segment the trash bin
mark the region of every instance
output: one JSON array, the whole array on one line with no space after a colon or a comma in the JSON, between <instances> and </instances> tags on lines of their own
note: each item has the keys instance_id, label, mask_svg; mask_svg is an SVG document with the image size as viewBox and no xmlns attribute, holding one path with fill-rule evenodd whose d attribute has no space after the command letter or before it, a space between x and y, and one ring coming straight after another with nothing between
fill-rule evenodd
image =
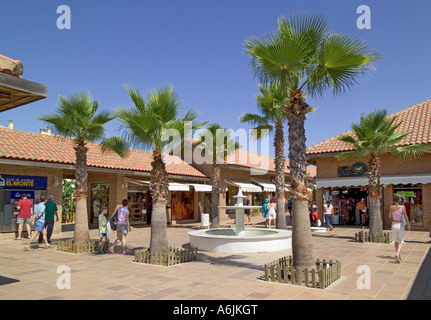
<instances>
[{"instance_id":1,"label":"trash bin","mask_svg":"<svg viewBox=\"0 0 431 320\"><path fill-rule=\"evenodd\" d=\"M202 213L201 216L201 229L209 229L209 214L207 213Z\"/></svg>"}]
</instances>

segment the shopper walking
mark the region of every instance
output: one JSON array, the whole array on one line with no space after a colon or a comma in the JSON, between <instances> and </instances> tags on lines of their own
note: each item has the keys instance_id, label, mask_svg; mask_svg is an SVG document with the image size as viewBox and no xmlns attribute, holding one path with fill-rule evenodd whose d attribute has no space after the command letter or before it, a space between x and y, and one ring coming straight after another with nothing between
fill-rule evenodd
<instances>
[{"instance_id":1,"label":"shopper walking","mask_svg":"<svg viewBox=\"0 0 431 320\"><path fill-rule=\"evenodd\" d=\"M276 204L272 198L267 205L268 216L268 228L271 228L272 220L274 223L274 230L276 227Z\"/></svg>"},{"instance_id":2,"label":"shopper walking","mask_svg":"<svg viewBox=\"0 0 431 320\"><path fill-rule=\"evenodd\" d=\"M123 254L126 254L126 237L129 231L131 231L130 223L129 218L129 211L127 207L128 205L128 201L129 200L125 199L122 202L122 207L118 208L117 213L118 218L117 231L117 238L113 244L111 245L113 246L108 247L108 249L113 255L114 251L113 248L120 242L121 242L123 251Z\"/></svg>"},{"instance_id":3,"label":"shopper walking","mask_svg":"<svg viewBox=\"0 0 431 320\"><path fill-rule=\"evenodd\" d=\"M396 194L393 199L394 205L389 206L389 219L392 219L392 227L391 227L395 244L395 252L396 250L395 258L398 263L402 262L400 254L404 243L404 236L405 226L407 225L408 230L410 230L410 225L409 221L404 205L400 205L400 199Z\"/></svg>"},{"instance_id":4,"label":"shopper walking","mask_svg":"<svg viewBox=\"0 0 431 320\"><path fill-rule=\"evenodd\" d=\"M58 210L58 209L54 201L55 199L54 195L50 195L47 200L46 204L45 205L45 224L47 236L48 243L51 243L51 237L53 232L54 226L54 217L55 215L55 220L57 223L59 219L57 214ZM43 238L43 234L41 233L40 232L38 243L42 243Z\"/></svg>"},{"instance_id":5,"label":"shopper walking","mask_svg":"<svg viewBox=\"0 0 431 320\"><path fill-rule=\"evenodd\" d=\"M45 196L41 196L40 200L42 201L36 206L35 211L34 217L32 220L32 224L36 225L35 226L35 231L24 248L26 251L30 250L30 245L39 235L41 233L43 234L43 238L45 243L45 248L50 248L53 246L50 246L47 240L45 222L45 210L46 198Z\"/></svg>"},{"instance_id":6,"label":"shopper walking","mask_svg":"<svg viewBox=\"0 0 431 320\"><path fill-rule=\"evenodd\" d=\"M331 217L332 218L334 214L334 210L333 206L329 200L328 202L327 200L326 205L323 206L324 214L324 220L327 228L331 231L333 228L331 221Z\"/></svg>"},{"instance_id":7,"label":"shopper walking","mask_svg":"<svg viewBox=\"0 0 431 320\"><path fill-rule=\"evenodd\" d=\"M19 211L17 218L18 228L18 236L15 240L21 240L22 236L23 224L26 224L27 234L27 238L30 239L31 235L31 225L33 213L33 202L27 198L27 196L24 192L21 197L21 199L18 203L17 208Z\"/></svg>"}]
</instances>

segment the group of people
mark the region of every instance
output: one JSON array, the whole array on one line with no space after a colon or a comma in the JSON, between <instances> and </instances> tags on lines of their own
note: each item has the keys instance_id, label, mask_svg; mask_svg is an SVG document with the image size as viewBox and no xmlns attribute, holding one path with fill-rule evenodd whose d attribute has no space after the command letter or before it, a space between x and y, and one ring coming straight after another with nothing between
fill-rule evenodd
<instances>
[{"instance_id":1,"label":"group of people","mask_svg":"<svg viewBox=\"0 0 431 320\"><path fill-rule=\"evenodd\" d=\"M323 206L324 214L323 216L326 227L329 231L333 230L333 226L331 220L334 214L334 208L331 201L327 201ZM319 217L318 212L318 207L314 204L312 204L310 210L310 226L313 227L321 227L322 224Z\"/></svg>"},{"instance_id":2,"label":"group of people","mask_svg":"<svg viewBox=\"0 0 431 320\"><path fill-rule=\"evenodd\" d=\"M30 244L38 237L38 243L45 242L45 248L50 248L51 238L53 231L55 221L59 220L57 213L58 209L54 201L54 195L47 197L43 195L40 197L40 201L33 210L33 202L29 199L28 199L26 194L23 194L17 206L18 212L17 220L18 228L18 237L14 240L21 240L22 238L23 225L26 225L28 241L24 248L26 251L30 250ZM31 226L35 225L35 232L31 233ZM56 220L53 219L55 215Z\"/></svg>"},{"instance_id":3,"label":"group of people","mask_svg":"<svg viewBox=\"0 0 431 320\"><path fill-rule=\"evenodd\" d=\"M277 211L276 202L276 197L272 197L274 198L269 198L265 199L265 202L261 210L263 216L266 220L265 221L265 228L271 228L272 223L276 229L276 209Z\"/></svg>"},{"instance_id":4,"label":"group of people","mask_svg":"<svg viewBox=\"0 0 431 320\"><path fill-rule=\"evenodd\" d=\"M110 238L111 228L110 223L108 220L108 208L105 206L101 207L101 211L98 218L99 226L99 233L101 241L97 250L101 253L105 253L106 242L108 245L107 249L110 253L114 254L114 247L119 243L121 243L122 249L122 254L127 254L126 247L126 239L127 235L131 230L130 219L129 221L128 199L123 199L121 207L117 209L117 224L116 226L117 238L111 245L109 240Z\"/></svg>"}]
</instances>

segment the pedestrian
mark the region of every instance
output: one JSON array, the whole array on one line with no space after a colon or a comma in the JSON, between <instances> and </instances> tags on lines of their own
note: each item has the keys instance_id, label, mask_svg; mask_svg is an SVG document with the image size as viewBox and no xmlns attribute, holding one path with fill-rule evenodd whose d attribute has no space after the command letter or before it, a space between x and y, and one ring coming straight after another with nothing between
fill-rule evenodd
<instances>
[{"instance_id":1,"label":"pedestrian","mask_svg":"<svg viewBox=\"0 0 431 320\"><path fill-rule=\"evenodd\" d=\"M45 205L45 224L47 235L48 244L49 243L51 243L51 237L53 232L54 226L54 214L56 219L55 221L58 222L59 218L57 213L58 209L54 201L55 200L54 195L50 195L47 200L46 204ZM40 233L38 241L40 243L42 243L43 238L43 234L41 233Z\"/></svg>"},{"instance_id":2,"label":"pedestrian","mask_svg":"<svg viewBox=\"0 0 431 320\"><path fill-rule=\"evenodd\" d=\"M268 213L267 215L268 219L268 228L271 228L271 221L274 221L274 228L276 228L276 204L272 198L267 205L267 209Z\"/></svg>"},{"instance_id":3,"label":"pedestrian","mask_svg":"<svg viewBox=\"0 0 431 320\"><path fill-rule=\"evenodd\" d=\"M32 219L32 226L34 223L35 227L35 231L24 248L26 251L30 250L30 245L39 235L41 232L43 235L43 239L45 243L45 248L51 248L52 246L48 243L47 239L45 223L45 208L46 200L47 200L45 196L41 196L40 199L41 202L36 206L34 216Z\"/></svg>"},{"instance_id":4,"label":"pedestrian","mask_svg":"<svg viewBox=\"0 0 431 320\"><path fill-rule=\"evenodd\" d=\"M326 205L323 206L324 214L324 219L327 229L328 227L330 232L333 228L331 221L331 217L332 218L334 214L334 210L333 206L329 200L328 202L327 200Z\"/></svg>"},{"instance_id":5,"label":"pedestrian","mask_svg":"<svg viewBox=\"0 0 431 320\"><path fill-rule=\"evenodd\" d=\"M364 209L366 213L366 210L365 199L363 198L357 203L355 213L355 225L363 224L365 222L362 220L362 216L364 212Z\"/></svg>"},{"instance_id":6,"label":"pedestrian","mask_svg":"<svg viewBox=\"0 0 431 320\"><path fill-rule=\"evenodd\" d=\"M108 209L106 206L102 206L100 210L100 213L98 217L99 227L99 233L101 242L100 243L99 247L97 248L98 252L103 253L105 253L104 248L108 238L108 234L107 219Z\"/></svg>"},{"instance_id":7,"label":"pedestrian","mask_svg":"<svg viewBox=\"0 0 431 320\"><path fill-rule=\"evenodd\" d=\"M121 242L123 251L123 254L126 254L126 237L129 231L131 231L130 223L129 218L129 211L127 207L128 205L128 201L129 200L125 199L122 202L122 207L118 208L117 213L118 218L117 231L117 238L115 241L108 249L112 254L114 253L113 248L120 242Z\"/></svg>"},{"instance_id":8,"label":"pedestrian","mask_svg":"<svg viewBox=\"0 0 431 320\"><path fill-rule=\"evenodd\" d=\"M27 238L30 239L31 235L31 225L33 213L33 202L29 199L28 199L26 194L24 192L21 197L21 199L18 203L17 208L19 211L17 218L18 228L18 237L14 239L17 240L21 240L22 238L22 234L23 224L26 224L27 234Z\"/></svg>"},{"instance_id":9,"label":"pedestrian","mask_svg":"<svg viewBox=\"0 0 431 320\"><path fill-rule=\"evenodd\" d=\"M315 205L314 205L311 207L310 220L311 227L319 227L321 226L321 222L318 213L318 207Z\"/></svg>"},{"instance_id":10,"label":"pedestrian","mask_svg":"<svg viewBox=\"0 0 431 320\"><path fill-rule=\"evenodd\" d=\"M246 223L247 219L249 223L248 224L251 225L252 225L251 220L251 213L250 209L244 209L244 215L245 213L244 219ZM248 198L244 198L246 199L243 199L243 205L245 206L249 206L250 204L250 200ZM247 223L245 224L247 225Z\"/></svg>"},{"instance_id":11,"label":"pedestrian","mask_svg":"<svg viewBox=\"0 0 431 320\"><path fill-rule=\"evenodd\" d=\"M392 219L392 227L391 227L395 244L395 252L396 250L395 258L398 263L402 262L400 254L402 247L404 243L404 236L405 226L406 224L409 231L410 225L409 221L404 205L400 205L400 198L396 195L394 195L393 200L394 204L389 207L389 219Z\"/></svg>"},{"instance_id":12,"label":"pedestrian","mask_svg":"<svg viewBox=\"0 0 431 320\"><path fill-rule=\"evenodd\" d=\"M287 204L287 208L289 212L290 217L292 214L292 208L293 206L292 199L288 198Z\"/></svg>"},{"instance_id":13,"label":"pedestrian","mask_svg":"<svg viewBox=\"0 0 431 320\"><path fill-rule=\"evenodd\" d=\"M264 200L266 201L265 202L264 205L263 205L261 210L262 214L265 219L265 228L268 228L268 210L267 206L269 202L269 198L268 198Z\"/></svg>"}]
</instances>

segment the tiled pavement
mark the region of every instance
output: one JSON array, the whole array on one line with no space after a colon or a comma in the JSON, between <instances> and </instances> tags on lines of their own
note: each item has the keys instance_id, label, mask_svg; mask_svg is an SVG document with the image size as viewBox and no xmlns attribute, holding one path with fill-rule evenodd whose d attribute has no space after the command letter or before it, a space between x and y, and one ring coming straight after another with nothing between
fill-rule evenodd
<instances>
[{"instance_id":1,"label":"tiled pavement","mask_svg":"<svg viewBox=\"0 0 431 320\"><path fill-rule=\"evenodd\" d=\"M54 249L45 249L34 244L32 251L23 251L25 241L5 240L0 241L0 300L39 299L118 299L135 300L139 299L200 300L290 300L317 299L321 300L368 299L431 299L431 254L428 232L406 231L406 242L402 254L402 264L396 263L393 257L394 251L394 244L357 243L352 240L357 228L339 227L330 232L313 235L315 255L316 259L340 260L342 264L342 278L325 290L266 282L262 280L264 263L292 253L290 249L271 253L247 254L228 254L205 252L199 252L195 262L169 267L154 266L134 263L132 255L110 254L84 254L76 255L58 252ZM188 247L187 230L199 228L199 224L169 226L168 231L169 245L179 247ZM128 236L128 249L148 247L150 238L150 227L134 228ZM71 271L71 289L59 289L56 284L61 275L58 266L68 266ZM357 283L363 274L358 272L358 266L368 266L371 273L370 288L359 289ZM60 239L72 238L72 232L64 232L53 237L53 245ZM98 230L91 230L91 238L97 238Z\"/></svg>"}]
</instances>

